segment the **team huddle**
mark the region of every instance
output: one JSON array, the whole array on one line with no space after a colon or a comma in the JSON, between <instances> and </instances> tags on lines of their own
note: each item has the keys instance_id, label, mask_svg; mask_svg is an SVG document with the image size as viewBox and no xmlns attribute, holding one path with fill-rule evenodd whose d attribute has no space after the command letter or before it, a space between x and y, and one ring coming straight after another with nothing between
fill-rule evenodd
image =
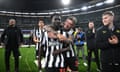
<instances>
[{"instance_id":1,"label":"team huddle","mask_svg":"<svg viewBox=\"0 0 120 72\"><path fill-rule=\"evenodd\" d=\"M56 14L52 16L52 23L51 25L47 25L45 26L44 27L43 22L41 19L39 22L39 29L41 30L34 30L36 31L35 34L37 34L33 36L34 40L38 45L37 44L37 48L40 44L37 43L41 42L42 45L41 46L43 49L45 60L44 59L45 63L45 71L48 72L57 72L62 71L60 72L65 72L67 66L68 68L68 66L74 71L78 71L77 59L75 54L75 50L73 49L72 34L73 30L72 32L72 27L73 27L76 21L76 18L72 16L67 18L65 24L64 22L64 26L61 25L61 16L57 14ZM37 52L39 58L39 48ZM38 38L40 38L41 41L40 42ZM39 34L38 36L38 31L40 31Z\"/></svg>"}]
</instances>

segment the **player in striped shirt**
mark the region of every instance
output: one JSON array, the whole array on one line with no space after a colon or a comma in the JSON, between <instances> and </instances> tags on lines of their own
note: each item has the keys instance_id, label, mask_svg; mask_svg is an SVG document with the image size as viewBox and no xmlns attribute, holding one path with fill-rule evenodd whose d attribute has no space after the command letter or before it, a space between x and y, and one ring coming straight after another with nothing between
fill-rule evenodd
<instances>
[{"instance_id":1,"label":"player in striped shirt","mask_svg":"<svg viewBox=\"0 0 120 72\"><path fill-rule=\"evenodd\" d=\"M65 72L65 68L64 70L65 66L65 64L63 63L65 63L63 54L62 53L58 54L54 54L54 51L62 49L62 45L60 41L59 40L58 36L59 34L58 33L60 32L61 16L57 14L56 14L51 17L52 19L52 24L48 26L49 25L45 26L45 29L48 33L48 38L47 43L48 41L45 54L45 64L46 62L45 67L45 72Z\"/></svg>"},{"instance_id":2,"label":"player in striped shirt","mask_svg":"<svg viewBox=\"0 0 120 72\"><path fill-rule=\"evenodd\" d=\"M76 56L75 51L73 47L73 39L72 35L74 31L73 28L75 24L77 21L77 19L75 17L71 16L70 16L65 20L64 24L61 34L62 34L60 38L60 39L63 43L63 46L62 47L64 48L56 51L55 52L55 53L59 53L58 54L62 52L64 56L65 64L66 69L68 66L70 68L72 72L78 72L78 60Z\"/></svg>"},{"instance_id":3,"label":"player in striped shirt","mask_svg":"<svg viewBox=\"0 0 120 72\"><path fill-rule=\"evenodd\" d=\"M43 20L39 20L38 25L38 27L34 29L33 38L34 43L35 41L36 47L36 57L37 61L36 59L35 62L39 67L39 70L41 70L41 56L45 57L44 56L44 52L47 50L45 50L46 48L45 47L47 46L45 46L47 42L46 43L47 33L44 28L44 21Z\"/></svg>"}]
</instances>

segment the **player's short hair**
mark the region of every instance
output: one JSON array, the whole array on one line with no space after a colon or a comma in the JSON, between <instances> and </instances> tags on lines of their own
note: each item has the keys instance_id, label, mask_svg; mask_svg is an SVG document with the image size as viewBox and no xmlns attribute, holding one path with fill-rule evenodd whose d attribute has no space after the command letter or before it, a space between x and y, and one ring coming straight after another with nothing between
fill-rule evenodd
<instances>
[{"instance_id":1,"label":"player's short hair","mask_svg":"<svg viewBox=\"0 0 120 72\"><path fill-rule=\"evenodd\" d=\"M77 24L77 18L73 16L68 16L70 17L66 18L72 20L74 24Z\"/></svg>"},{"instance_id":2,"label":"player's short hair","mask_svg":"<svg viewBox=\"0 0 120 72\"><path fill-rule=\"evenodd\" d=\"M44 23L44 19L45 18L41 17L37 20L39 21L43 21Z\"/></svg>"},{"instance_id":3,"label":"player's short hair","mask_svg":"<svg viewBox=\"0 0 120 72\"><path fill-rule=\"evenodd\" d=\"M51 19L55 16L61 17L62 16L58 13L55 13L50 16Z\"/></svg>"},{"instance_id":4,"label":"player's short hair","mask_svg":"<svg viewBox=\"0 0 120 72\"><path fill-rule=\"evenodd\" d=\"M103 13L102 16L107 15L114 16L114 15L113 11L107 11Z\"/></svg>"},{"instance_id":5,"label":"player's short hair","mask_svg":"<svg viewBox=\"0 0 120 72\"><path fill-rule=\"evenodd\" d=\"M16 21L16 20L12 18L10 19L8 20L10 21Z\"/></svg>"}]
</instances>

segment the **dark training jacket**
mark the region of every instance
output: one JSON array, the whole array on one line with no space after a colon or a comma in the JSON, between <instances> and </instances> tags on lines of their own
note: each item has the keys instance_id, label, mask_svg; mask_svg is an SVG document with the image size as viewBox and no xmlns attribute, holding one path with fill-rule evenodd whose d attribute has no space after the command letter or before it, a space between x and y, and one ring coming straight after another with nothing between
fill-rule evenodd
<instances>
[{"instance_id":1,"label":"dark training jacket","mask_svg":"<svg viewBox=\"0 0 120 72\"><path fill-rule=\"evenodd\" d=\"M120 63L120 27L119 26L115 26L114 30L113 31L108 29L108 27L107 26L103 26L99 28L97 32L96 40L97 44L97 48L100 48L101 50L101 57L100 55L101 59L101 62L104 63ZM108 38L111 38L112 35L116 35L118 37L119 41L119 43L114 45L113 45L108 42Z\"/></svg>"},{"instance_id":2,"label":"dark training jacket","mask_svg":"<svg viewBox=\"0 0 120 72\"><path fill-rule=\"evenodd\" d=\"M21 30L17 27L16 26L14 27L8 26L4 31L1 36L1 42L4 43L6 44L4 45L11 46L17 46L21 43L23 42L23 36Z\"/></svg>"},{"instance_id":3,"label":"dark training jacket","mask_svg":"<svg viewBox=\"0 0 120 72\"><path fill-rule=\"evenodd\" d=\"M88 49L95 49L96 47L96 43L95 40L96 42L95 37L95 33L92 32L92 29L88 29L86 32L86 36L87 46Z\"/></svg>"}]
</instances>

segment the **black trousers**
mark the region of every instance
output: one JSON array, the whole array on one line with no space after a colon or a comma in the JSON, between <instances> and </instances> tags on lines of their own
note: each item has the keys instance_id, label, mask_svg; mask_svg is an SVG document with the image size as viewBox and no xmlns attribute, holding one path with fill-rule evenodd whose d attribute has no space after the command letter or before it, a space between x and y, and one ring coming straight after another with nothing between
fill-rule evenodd
<instances>
[{"instance_id":1,"label":"black trousers","mask_svg":"<svg viewBox=\"0 0 120 72\"><path fill-rule=\"evenodd\" d=\"M88 49L88 71L90 71L91 65L91 63L92 53L94 53L95 59L95 61L97 65L98 69L102 69L100 67L100 63L99 59L98 50L96 49Z\"/></svg>"},{"instance_id":2,"label":"black trousers","mask_svg":"<svg viewBox=\"0 0 120 72\"><path fill-rule=\"evenodd\" d=\"M14 64L15 68L15 71L18 72L19 62L19 53L20 55L19 51L18 46L6 46L5 53L5 61L6 71L10 71L10 56L12 51L13 53L13 54L15 61L15 66Z\"/></svg>"},{"instance_id":3,"label":"black trousers","mask_svg":"<svg viewBox=\"0 0 120 72\"><path fill-rule=\"evenodd\" d=\"M102 63L102 72L120 72L120 63Z\"/></svg>"}]
</instances>

